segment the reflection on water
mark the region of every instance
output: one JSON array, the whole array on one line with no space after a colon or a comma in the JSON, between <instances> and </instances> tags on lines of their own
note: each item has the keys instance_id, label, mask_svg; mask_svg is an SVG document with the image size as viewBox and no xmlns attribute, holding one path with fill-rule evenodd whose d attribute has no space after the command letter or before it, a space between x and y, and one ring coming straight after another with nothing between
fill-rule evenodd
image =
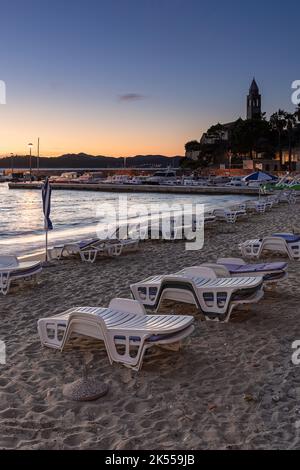
<instances>
[{"instance_id":1,"label":"reflection on water","mask_svg":"<svg viewBox=\"0 0 300 470\"><path fill-rule=\"evenodd\" d=\"M9 190L6 183L0 183L0 253L20 254L29 253L42 249L44 243L43 220L41 190ZM96 235L96 226L101 227L101 220L97 219L96 208L108 202L118 207L119 195L115 193L103 192L54 190L52 193L51 214L54 230L49 233L49 245L59 243ZM150 210L150 205L155 207L157 214L164 203L172 204L176 203L181 204L193 203L205 204L205 210L230 204L234 201L241 201L249 198L249 196L164 194L156 193L127 193L128 208L141 204L146 204Z\"/></svg>"}]
</instances>

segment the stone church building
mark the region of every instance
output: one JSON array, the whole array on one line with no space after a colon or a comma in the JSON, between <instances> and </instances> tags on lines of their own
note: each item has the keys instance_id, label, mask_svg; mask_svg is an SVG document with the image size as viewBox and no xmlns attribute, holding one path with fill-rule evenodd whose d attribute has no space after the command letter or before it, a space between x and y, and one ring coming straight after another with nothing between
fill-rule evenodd
<instances>
[{"instance_id":1,"label":"stone church building","mask_svg":"<svg viewBox=\"0 0 300 470\"><path fill-rule=\"evenodd\" d=\"M262 112L261 109L261 95L257 84L254 77L253 79L247 97L246 117L249 119L259 118ZM221 136L219 132L218 135L213 135L205 133L202 136L200 140L200 144L213 144L220 140L225 142L230 140L230 132L232 128L236 121L228 123L222 124Z\"/></svg>"},{"instance_id":2,"label":"stone church building","mask_svg":"<svg viewBox=\"0 0 300 470\"><path fill-rule=\"evenodd\" d=\"M203 133L199 143L192 148L186 151L186 158L197 161L201 152L201 145L212 145L220 143L224 143L224 148L228 142L229 147L233 128L238 121L215 125L213 130ZM262 97L258 86L254 77L253 79L246 99L246 119L254 119L262 117ZM257 154L257 159L252 160L246 159L243 165L245 169L247 168L258 168L267 171L279 171L281 166L279 159L279 155L277 155L276 159L263 159L261 155ZM292 161L294 162L295 168L299 166L300 168L300 150L299 146L293 149ZM283 161L288 162L288 150L283 147ZM227 156L222 159L226 164L227 167L229 161L231 162L230 151ZM231 163L228 165L231 167Z\"/></svg>"}]
</instances>

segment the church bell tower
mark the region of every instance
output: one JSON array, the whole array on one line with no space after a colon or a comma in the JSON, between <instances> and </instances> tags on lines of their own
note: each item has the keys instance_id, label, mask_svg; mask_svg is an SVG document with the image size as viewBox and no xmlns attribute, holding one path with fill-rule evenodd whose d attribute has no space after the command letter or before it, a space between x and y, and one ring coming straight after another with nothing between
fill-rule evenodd
<instances>
[{"instance_id":1,"label":"church bell tower","mask_svg":"<svg viewBox=\"0 0 300 470\"><path fill-rule=\"evenodd\" d=\"M247 97L247 119L251 119L260 118L261 116L261 94L259 93L259 89L254 77L250 87L248 96Z\"/></svg>"}]
</instances>

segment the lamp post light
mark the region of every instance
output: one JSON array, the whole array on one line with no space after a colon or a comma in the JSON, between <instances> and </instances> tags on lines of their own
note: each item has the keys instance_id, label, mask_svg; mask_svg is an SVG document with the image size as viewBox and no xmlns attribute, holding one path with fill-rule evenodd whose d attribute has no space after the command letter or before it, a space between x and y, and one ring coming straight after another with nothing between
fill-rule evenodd
<instances>
[{"instance_id":1,"label":"lamp post light","mask_svg":"<svg viewBox=\"0 0 300 470\"><path fill-rule=\"evenodd\" d=\"M29 161L30 177L30 182L32 179L32 149L33 145L34 144L30 143L28 145L30 152Z\"/></svg>"},{"instance_id":2,"label":"lamp post light","mask_svg":"<svg viewBox=\"0 0 300 470\"><path fill-rule=\"evenodd\" d=\"M10 153L11 159L11 176L13 180L14 166L14 153Z\"/></svg>"}]
</instances>

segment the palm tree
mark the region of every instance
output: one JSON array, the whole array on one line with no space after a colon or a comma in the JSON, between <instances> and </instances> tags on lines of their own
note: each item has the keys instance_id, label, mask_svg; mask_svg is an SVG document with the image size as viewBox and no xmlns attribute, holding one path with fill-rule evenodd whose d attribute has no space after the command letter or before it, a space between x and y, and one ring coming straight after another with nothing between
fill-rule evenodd
<instances>
[{"instance_id":1,"label":"palm tree","mask_svg":"<svg viewBox=\"0 0 300 470\"><path fill-rule=\"evenodd\" d=\"M280 160L280 164L282 164L282 135L287 126L287 115L288 113L281 109L277 110L279 111L271 115L270 120L270 122L272 129L276 131L278 135L278 147Z\"/></svg>"},{"instance_id":2,"label":"palm tree","mask_svg":"<svg viewBox=\"0 0 300 470\"><path fill-rule=\"evenodd\" d=\"M294 130L296 123L296 119L295 114L290 113L286 113L286 122L287 122L286 126L288 137L288 142L289 154L288 158L289 170L290 172L292 169L292 143Z\"/></svg>"},{"instance_id":3,"label":"palm tree","mask_svg":"<svg viewBox=\"0 0 300 470\"><path fill-rule=\"evenodd\" d=\"M300 105L299 103L294 113L295 118L299 121L297 122L300 122Z\"/></svg>"}]
</instances>

